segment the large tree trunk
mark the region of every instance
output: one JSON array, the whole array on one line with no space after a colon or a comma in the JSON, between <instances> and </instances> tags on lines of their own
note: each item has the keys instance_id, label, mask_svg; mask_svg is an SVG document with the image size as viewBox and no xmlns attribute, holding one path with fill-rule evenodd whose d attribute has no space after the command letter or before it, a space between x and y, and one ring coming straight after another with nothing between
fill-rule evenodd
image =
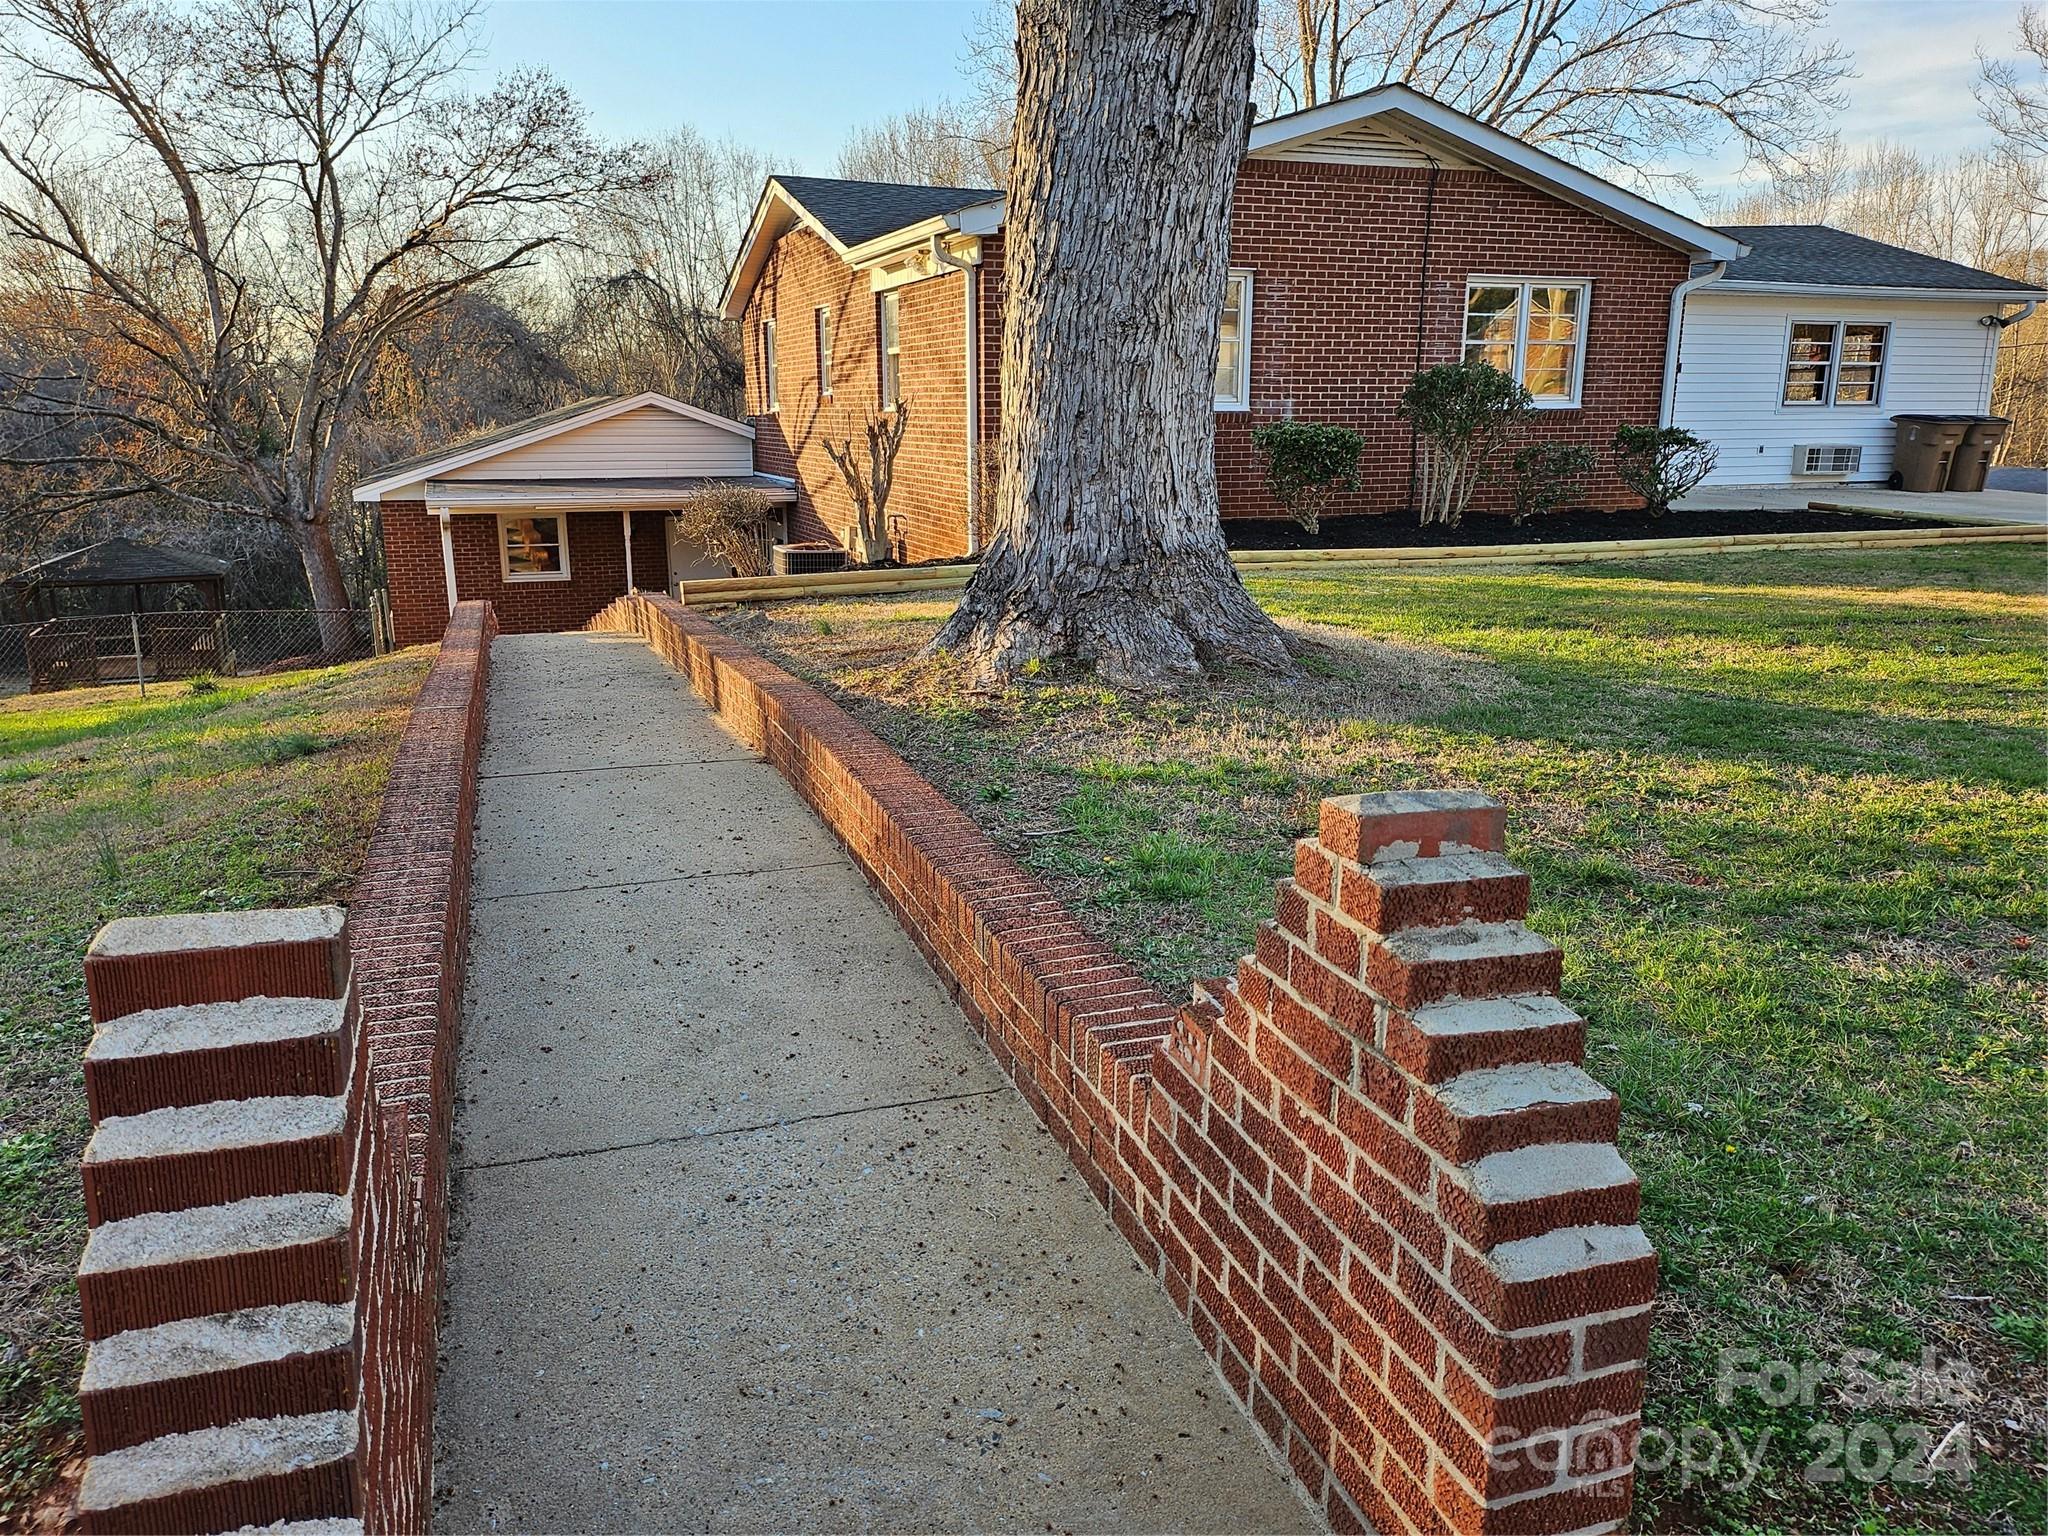
<instances>
[{"instance_id":1,"label":"large tree trunk","mask_svg":"<svg viewBox=\"0 0 2048 1536\"><path fill-rule=\"evenodd\" d=\"M285 520L306 574L312 605L317 613L317 621L323 655L334 656L350 650L357 644L350 600L339 559L334 547L331 526L325 518L312 520L292 515Z\"/></svg>"},{"instance_id":2,"label":"large tree trunk","mask_svg":"<svg viewBox=\"0 0 2048 1536\"><path fill-rule=\"evenodd\" d=\"M1247 138L1256 0L1022 0L1018 12L1018 100L1007 226L998 533L955 614L934 645L970 657L984 675L1008 673L1036 660L1066 657L1093 664L1108 681L1158 684L1189 679L1205 665L1289 666L1279 631L1250 598L1229 559L1220 527L1213 457L1213 386L1220 308L1228 271L1229 202Z\"/></svg>"}]
</instances>

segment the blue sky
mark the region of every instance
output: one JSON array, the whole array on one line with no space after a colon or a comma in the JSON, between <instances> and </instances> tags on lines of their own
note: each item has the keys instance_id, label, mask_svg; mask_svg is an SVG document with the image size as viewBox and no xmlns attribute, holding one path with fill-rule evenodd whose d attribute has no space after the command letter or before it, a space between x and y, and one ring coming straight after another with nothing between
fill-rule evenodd
<instances>
[{"instance_id":1,"label":"blue sky","mask_svg":"<svg viewBox=\"0 0 2048 1536\"><path fill-rule=\"evenodd\" d=\"M621 137L652 137L684 122L713 137L731 136L768 152L777 169L828 174L848 130L894 110L961 93L964 36L977 8L968 0L562 0L496 0L485 13L486 69L544 64L579 93L605 133ZM2018 8L2016 0L1837 0L1829 29L1855 53L1858 70L1841 130L1851 144L1886 136L1943 155L1978 146L1986 140L1971 93L1977 46L2008 50ZM1704 157L1691 166L1712 185L1725 186L1738 168L1726 155Z\"/></svg>"}]
</instances>

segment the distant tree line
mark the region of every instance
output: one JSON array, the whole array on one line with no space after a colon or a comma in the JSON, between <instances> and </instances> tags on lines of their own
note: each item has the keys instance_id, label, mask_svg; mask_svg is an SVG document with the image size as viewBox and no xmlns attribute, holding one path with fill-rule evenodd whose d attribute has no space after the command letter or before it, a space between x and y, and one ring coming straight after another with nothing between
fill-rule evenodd
<instances>
[{"instance_id":1,"label":"distant tree line","mask_svg":"<svg viewBox=\"0 0 2048 1536\"><path fill-rule=\"evenodd\" d=\"M349 500L352 484L381 463L587 395L657 389L723 414L743 409L743 354L717 301L770 165L754 150L682 127L651 145L603 143L570 93L540 70L470 89L466 69L479 17L470 0L10 0L0 12L0 568L120 529L213 548L238 560L237 602L359 604L382 579L374 522ZM1685 146L1734 137L1764 179L1721 218L1824 221L2005 273L2043 280L2048 37L2038 6L2020 14L2019 59L1985 58L1978 97L1996 148L1941 163L1894 145L1847 155L1827 132L1850 60L1814 36L1822 0L1263 0L1251 96L1262 113L1290 111L1403 78L1473 115L1623 180L1682 179ZM1011 9L994 4L969 33L961 98L879 119L850 135L834 169L848 177L1003 187L1012 153L1017 47ZM2048 456L2048 314L2008 335L1995 398L2018 421L2013 457Z\"/></svg>"}]
</instances>

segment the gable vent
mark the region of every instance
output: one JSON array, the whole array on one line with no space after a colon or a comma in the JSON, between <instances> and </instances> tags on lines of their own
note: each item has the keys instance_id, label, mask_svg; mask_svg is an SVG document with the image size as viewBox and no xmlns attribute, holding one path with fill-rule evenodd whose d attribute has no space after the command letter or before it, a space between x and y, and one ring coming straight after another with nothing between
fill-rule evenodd
<instances>
[{"instance_id":1,"label":"gable vent","mask_svg":"<svg viewBox=\"0 0 2048 1536\"><path fill-rule=\"evenodd\" d=\"M1842 478L1860 471L1862 449L1860 445L1839 445L1800 445L1794 449L1793 474L1798 477L1821 478Z\"/></svg>"}]
</instances>

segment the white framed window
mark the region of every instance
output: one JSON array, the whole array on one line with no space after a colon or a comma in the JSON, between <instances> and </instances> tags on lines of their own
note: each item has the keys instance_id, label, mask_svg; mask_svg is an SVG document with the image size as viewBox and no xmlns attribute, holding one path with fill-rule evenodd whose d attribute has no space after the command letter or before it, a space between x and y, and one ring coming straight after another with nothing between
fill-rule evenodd
<instances>
[{"instance_id":1,"label":"white framed window","mask_svg":"<svg viewBox=\"0 0 2048 1536\"><path fill-rule=\"evenodd\" d=\"M564 517L556 514L499 514L497 524L502 578L507 582L558 581L570 578L570 557Z\"/></svg>"},{"instance_id":2,"label":"white framed window","mask_svg":"<svg viewBox=\"0 0 2048 1536\"><path fill-rule=\"evenodd\" d=\"M1232 269L1227 279L1220 324L1214 386L1215 408L1220 411L1249 409L1250 399L1249 381L1253 275L1250 270Z\"/></svg>"},{"instance_id":3,"label":"white framed window","mask_svg":"<svg viewBox=\"0 0 2048 1536\"><path fill-rule=\"evenodd\" d=\"M830 309L826 306L818 306L814 312L814 337L818 390L821 398L831 398L833 394L831 369L832 351L832 326Z\"/></svg>"},{"instance_id":4,"label":"white framed window","mask_svg":"<svg viewBox=\"0 0 2048 1536\"><path fill-rule=\"evenodd\" d=\"M776 322L772 319L764 319L761 323L761 347L763 374L763 386L766 408L771 413L779 411L779 374L776 344Z\"/></svg>"},{"instance_id":5,"label":"white framed window","mask_svg":"<svg viewBox=\"0 0 2048 1536\"><path fill-rule=\"evenodd\" d=\"M1527 388L1537 408L1572 408L1579 405L1584 363L1584 335L1591 285L1584 279L1510 278L1473 277L1467 284L1463 358L1484 361L1517 379Z\"/></svg>"},{"instance_id":6,"label":"white framed window","mask_svg":"<svg viewBox=\"0 0 2048 1536\"><path fill-rule=\"evenodd\" d=\"M1874 406L1880 403L1889 332L1888 324L1876 322L1792 321L1789 327L1781 404L1790 407L1827 406Z\"/></svg>"},{"instance_id":7,"label":"white framed window","mask_svg":"<svg viewBox=\"0 0 2048 1536\"><path fill-rule=\"evenodd\" d=\"M886 410L893 410L901 401L901 361L900 294L892 289L878 297L878 320L881 405Z\"/></svg>"}]
</instances>

